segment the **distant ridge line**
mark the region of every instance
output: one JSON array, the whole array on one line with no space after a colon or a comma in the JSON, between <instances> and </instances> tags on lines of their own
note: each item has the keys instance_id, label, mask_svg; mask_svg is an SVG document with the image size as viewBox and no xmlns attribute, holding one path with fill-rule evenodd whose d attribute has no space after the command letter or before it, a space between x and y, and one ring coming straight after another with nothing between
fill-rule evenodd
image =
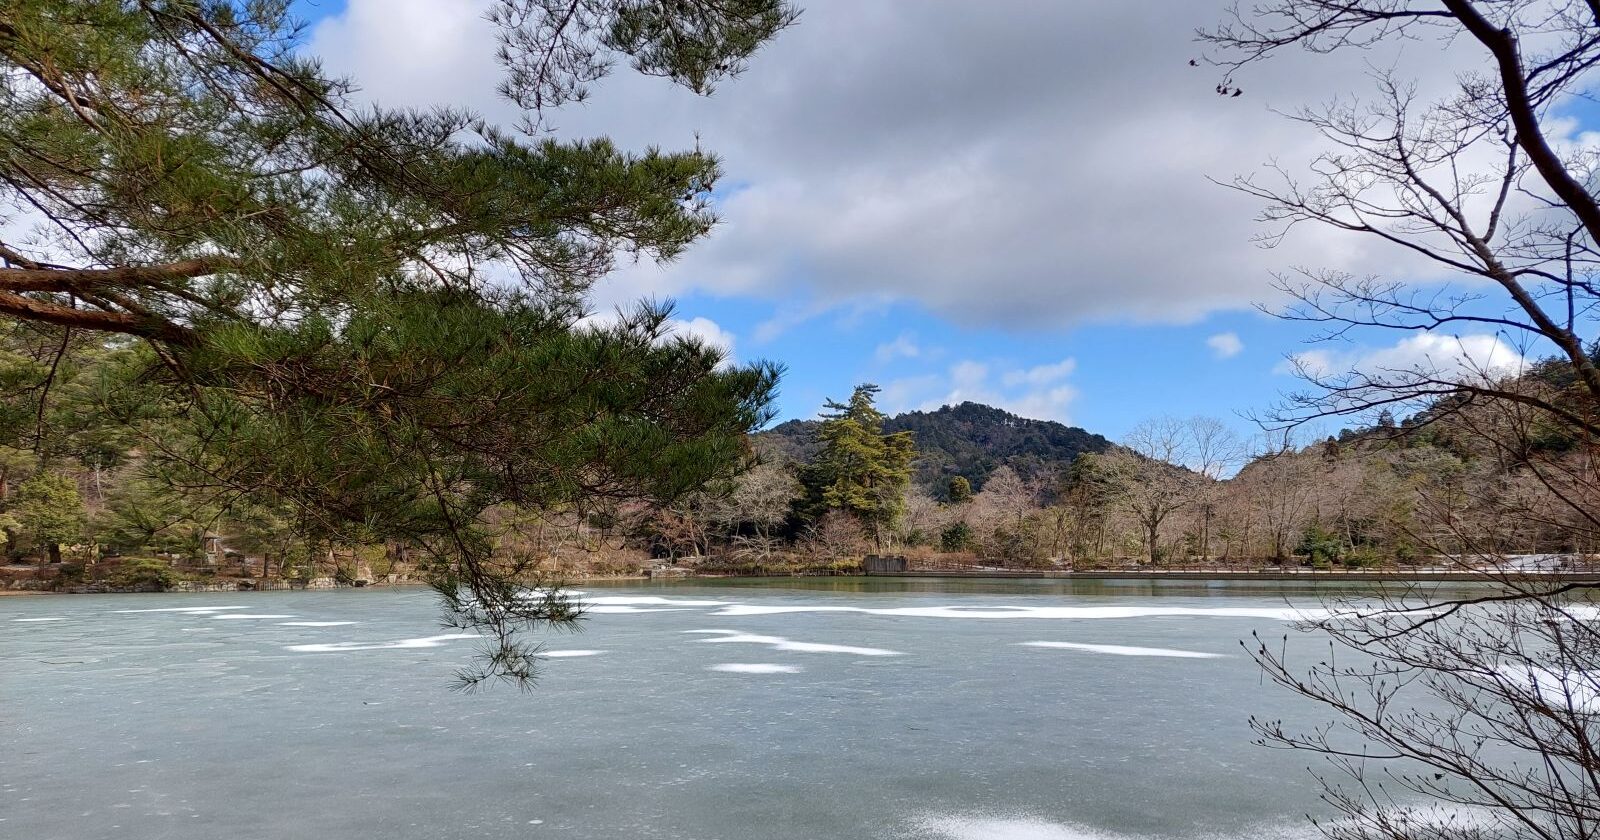
<instances>
[{"instance_id":1,"label":"distant ridge line","mask_svg":"<svg viewBox=\"0 0 1600 840\"><path fill-rule=\"evenodd\" d=\"M914 483L937 497L944 497L950 479L958 475L966 478L978 491L994 471L1005 465L1026 479L1049 478L1059 473L1081 454L1105 452L1114 445L1106 437L1054 421L1025 418L991 406L968 401L930 411L909 411L889 417L884 426L886 432L911 431L920 456L915 463ZM789 420L757 435L756 440L771 453L795 460L808 460L816 450L815 436L820 420Z\"/></svg>"}]
</instances>

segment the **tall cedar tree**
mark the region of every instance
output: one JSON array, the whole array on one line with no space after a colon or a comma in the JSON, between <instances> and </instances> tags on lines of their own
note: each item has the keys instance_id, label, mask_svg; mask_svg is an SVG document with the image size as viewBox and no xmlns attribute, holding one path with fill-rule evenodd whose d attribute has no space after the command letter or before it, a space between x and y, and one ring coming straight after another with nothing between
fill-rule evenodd
<instances>
[{"instance_id":1,"label":"tall cedar tree","mask_svg":"<svg viewBox=\"0 0 1600 840\"><path fill-rule=\"evenodd\" d=\"M618 254L670 259L709 229L718 162L704 153L622 152L606 140L556 141L540 130L542 110L576 99L619 60L702 93L743 67L756 50L797 16L783 0L496 0L488 17L498 26L503 95L528 111L520 130L499 128L460 108L398 111L353 103L354 82L325 75L283 0L12 0L0 6L0 208L0 287L0 316L41 328L136 337L141 346L105 399L171 481L219 497L290 503L329 540L404 539L426 550L433 579L457 620L491 631L487 666L461 675L468 687L494 676L526 684L534 661L513 634L541 623L572 620L576 608L562 597L526 599L529 559L492 556L480 514L497 504L572 508L607 499L668 500L743 468L747 432L767 422L778 371L772 364L725 367L723 354L692 338L670 335L669 308L646 306L602 327L585 326L585 294Z\"/></svg>"},{"instance_id":2,"label":"tall cedar tree","mask_svg":"<svg viewBox=\"0 0 1600 840\"><path fill-rule=\"evenodd\" d=\"M814 502L820 510L842 510L854 516L872 535L875 545L880 549L885 546L889 529L902 513L911 475L911 462L916 456L912 432L885 434L882 430L885 417L874 405L878 385L864 384L857 387L847 405L829 399L818 434L822 448L815 462L809 469L808 482Z\"/></svg>"}]
</instances>

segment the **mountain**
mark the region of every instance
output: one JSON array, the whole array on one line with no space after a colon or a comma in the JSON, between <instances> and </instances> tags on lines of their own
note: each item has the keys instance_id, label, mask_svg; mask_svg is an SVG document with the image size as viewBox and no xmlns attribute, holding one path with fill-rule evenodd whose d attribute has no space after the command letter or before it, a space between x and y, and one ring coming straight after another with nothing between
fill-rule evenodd
<instances>
[{"instance_id":1,"label":"mountain","mask_svg":"<svg viewBox=\"0 0 1600 840\"><path fill-rule=\"evenodd\" d=\"M1055 422L1022 418L1002 410L970 401L929 412L915 411L890 417L883 426L886 432L912 431L919 456L915 464L915 483L937 496L942 496L950 478L961 474L978 490L993 471L1001 465L1009 466L1025 479L1066 468L1079 454L1105 452L1113 444L1102 436ZM757 435L758 444L767 451L798 460L807 460L816 450L815 436L820 420L790 420Z\"/></svg>"}]
</instances>

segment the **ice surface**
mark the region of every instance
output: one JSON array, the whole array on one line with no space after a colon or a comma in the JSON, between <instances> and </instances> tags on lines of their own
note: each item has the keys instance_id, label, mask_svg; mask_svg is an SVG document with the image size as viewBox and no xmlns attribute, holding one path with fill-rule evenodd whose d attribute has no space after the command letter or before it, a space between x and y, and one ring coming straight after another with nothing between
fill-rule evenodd
<instances>
[{"instance_id":1,"label":"ice surface","mask_svg":"<svg viewBox=\"0 0 1600 840\"><path fill-rule=\"evenodd\" d=\"M0 728L0 837L84 840L214 840L267 824L281 837L473 837L477 840L531 840L539 835L787 840L845 837L868 840L1311 840L1300 814L1326 814L1298 756L1251 747L1248 715L1295 715L1292 693L1262 690L1259 671L1235 646L1253 631L1278 634L1295 606L1326 606L1305 585L1115 585L1054 581L914 582L860 581L696 582L590 587L596 608L577 637L538 630L523 637L550 657L533 696L503 687L464 697L451 692L455 670L475 664L485 640L439 622L438 598L421 589L193 594L46 596L0 601L0 624L23 617L68 619L0 633L4 709L29 725ZM1035 640L1233 654L1220 660L1167 659L1017 645ZM1321 651L1317 636L1289 634L1296 659ZM218 614L290 614L297 618L209 621ZM1530 677L1521 682L1550 689L1560 678Z\"/></svg>"}]
</instances>

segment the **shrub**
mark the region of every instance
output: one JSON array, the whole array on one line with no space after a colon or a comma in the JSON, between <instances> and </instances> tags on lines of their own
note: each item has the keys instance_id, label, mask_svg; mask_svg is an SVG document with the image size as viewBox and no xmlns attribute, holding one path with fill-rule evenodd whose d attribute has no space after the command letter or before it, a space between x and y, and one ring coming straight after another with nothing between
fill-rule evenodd
<instances>
[{"instance_id":1,"label":"shrub","mask_svg":"<svg viewBox=\"0 0 1600 840\"><path fill-rule=\"evenodd\" d=\"M169 563L155 558L125 558L106 577L107 582L117 587L154 589L158 591L163 591L169 588L179 580L179 576Z\"/></svg>"},{"instance_id":2,"label":"shrub","mask_svg":"<svg viewBox=\"0 0 1600 840\"><path fill-rule=\"evenodd\" d=\"M1381 565L1382 559L1379 553L1371 547L1364 546L1350 550L1343 558L1343 564L1348 568L1355 569L1376 567Z\"/></svg>"},{"instance_id":3,"label":"shrub","mask_svg":"<svg viewBox=\"0 0 1600 840\"><path fill-rule=\"evenodd\" d=\"M943 552L956 552L968 549L973 541L973 533L971 528L965 521L957 521L942 529L940 536L940 547Z\"/></svg>"},{"instance_id":4,"label":"shrub","mask_svg":"<svg viewBox=\"0 0 1600 840\"><path fill-rule=\"evenodd\" d=\"M1340 561L1346 555L1348 548L1341 535L1326 528L1319 523L1313 523L1307 527L1296 553L1306 557L1314 567L1323 568L1330 566L1334 562Z\"/></svg>"}]
</instances>

